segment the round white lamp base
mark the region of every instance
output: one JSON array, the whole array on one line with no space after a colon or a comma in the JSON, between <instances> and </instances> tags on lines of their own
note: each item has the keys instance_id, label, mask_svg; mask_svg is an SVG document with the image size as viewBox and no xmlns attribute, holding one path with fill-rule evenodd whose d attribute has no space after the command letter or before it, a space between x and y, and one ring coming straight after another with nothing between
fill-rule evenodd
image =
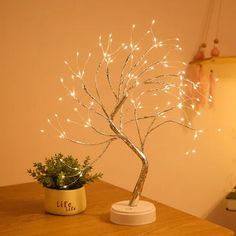
<instances>
[{"instance_id":1,"label":"round white lamp base","mask_svg":"<svg viewBox=\"0 0 236 236\"><path fill-rule=\"evenodd\" d=\"M155 205L151 203L146 201L142 201L140 200L137 206L133 207L129 206L129 202L127 199L126 201L122 201L115 203L111 206L110 217L111 222L122 225L142 225L151 223L155 221L156 219L156 210Z\"/></svg>"}]
</instances>

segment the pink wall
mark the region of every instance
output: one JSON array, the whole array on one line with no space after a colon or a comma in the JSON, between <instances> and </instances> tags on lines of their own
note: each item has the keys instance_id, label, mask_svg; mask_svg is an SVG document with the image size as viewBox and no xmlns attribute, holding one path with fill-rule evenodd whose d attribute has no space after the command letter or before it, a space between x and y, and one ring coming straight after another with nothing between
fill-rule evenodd
<instances>
[{"instance_id":1,"label":"pink wall","mask_svg":"<svg viewBox=\"0 0 236 236\"><path fill-rule=\"evenodd\" d=\"M100 1L87 0L83 1L68 0L56 1L9 0L0 2L1 85L0 90L1 115L0 119L1 129L1 148L0 185L6 185L32 181L26 174L26 169L31 167L31 163L57 152L70 153L81 156L91 149L86 149L57 139L54 133L47 127L46 118L57 112L67 113L68 109L58 103L57 99L63 91L58 80L65 72L63 61L67 59L71 59L77 50L84 54L92 50L97 43L97 39L100 34L109 34L112 30L115 40L120 41L125 39L129 35L130 25L135 23L140 30L145 30L153 18L158 22L156 29L161 39L179 37L184 48L181 60L189 61L192 57L201 40L202 29L207 9L207 1L203 0L194 1L182 0L169 1L163 0L127 1L123 0L115 1L104 0ZM162 129L151 138L148 145L148 154L150 162L150 171L144 190L144 195L194 215L208 219L236 230L235 213L226 212L223 199L236 182L236 153L235 149L236 129L236 109L235 81L221 80L217 88L217 101L215 109L205 112L196 124L203 127L206 131L202 138L197 144L197 153L191 157L187 157L183 154L187 148L192 147L193 141L189 134L177 127ZM135 159L125 146L117 142L106 154L96 167L104 172L104 180L131 190L136 180L140 165L139 161ZM228 0L223 6L222 19L220 29L221 48L224 55L236 55L235 21L236 1ZM41 128L49 130L49 135L41 135L39 131ZM223 132L219 135L215 130L220 126ZM211 44L213 36L209 38ZM214 27L209 31L212 34Z\"/></svg>"}]
</instances>

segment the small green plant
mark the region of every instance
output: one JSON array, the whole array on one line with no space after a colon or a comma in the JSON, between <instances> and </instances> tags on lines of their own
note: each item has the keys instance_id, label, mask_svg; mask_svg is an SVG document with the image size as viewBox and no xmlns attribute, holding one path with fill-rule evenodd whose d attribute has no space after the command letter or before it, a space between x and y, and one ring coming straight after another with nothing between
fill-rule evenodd
<instances>
[{"instance_id":1,"label":"small green plant","mask_svg":"<svg viewBox=\"0 0 236 236\"><path fill-rule=\"evenodd\" d=\"M102 173L91 174L92 168L89 157L86 157L83 163L84 164L80 164L77 159L70 155L68 156L64 156L60 153L56 154L50 158L46 158L44 163L38 162L33 164L33 169L28 169L27 172L35 179L45 187L55 189L68 189L68 190L80 188L87 183L92 182L96 180L101 177L102 177Z\"/></svg>"}]
</instances>

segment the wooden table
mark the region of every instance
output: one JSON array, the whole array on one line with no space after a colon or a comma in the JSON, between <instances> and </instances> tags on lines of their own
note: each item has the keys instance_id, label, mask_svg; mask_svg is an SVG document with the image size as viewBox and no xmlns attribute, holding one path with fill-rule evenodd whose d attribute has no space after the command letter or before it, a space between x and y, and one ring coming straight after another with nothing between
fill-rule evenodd
<instances>
[{"instance_id":1,"label":"wooden table","mask_svg":"<svg viewBox=\"0 0 236 236\"><path fill-rule=\"evenodd\" d=\"M157 208L157 221L151 224L142 226L121 226L113 224L109 222L109 210L112 203L130 198L130 192L101 181L98 182L87 186L87 197L88 203L86 211L81 214L73 216L56 216L45 213L43 207L43 188L37 183L30 183L4 187L0 187L0 235L3 236L25 235L23 236L38 235L59 236L86 235L90 236L103 235L119 236L134 235L181 236L185 235L198 236L231 236L235 234L231 231L222 227L206 221L159 203L155 203Z\"/></svg>"}]
</instances>

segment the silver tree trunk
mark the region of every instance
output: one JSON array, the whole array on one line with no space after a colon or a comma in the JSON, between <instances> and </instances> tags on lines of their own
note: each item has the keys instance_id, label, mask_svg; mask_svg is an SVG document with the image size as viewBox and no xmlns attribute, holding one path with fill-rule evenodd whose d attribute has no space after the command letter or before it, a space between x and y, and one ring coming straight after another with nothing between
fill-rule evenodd
<instances>
[{"instance_id":1,"label":"silver tree trunk","mask_svg":"<svg viewBox=\"0 0 236 236\"><path fill-rule=\"evenodd\" d=\"M110 121L110 127L115 134L124 142L125 142L128 147L137 155L142 162L142 166L140 174L132 194L132 197L129 203L129 206L137 206L139 199L140 196L143 189L144 184L148 171L148 162L146 157L142 151L137 147L136 146L133 142L116 127L112 121Z\"/></svg>"}]
</instances>

